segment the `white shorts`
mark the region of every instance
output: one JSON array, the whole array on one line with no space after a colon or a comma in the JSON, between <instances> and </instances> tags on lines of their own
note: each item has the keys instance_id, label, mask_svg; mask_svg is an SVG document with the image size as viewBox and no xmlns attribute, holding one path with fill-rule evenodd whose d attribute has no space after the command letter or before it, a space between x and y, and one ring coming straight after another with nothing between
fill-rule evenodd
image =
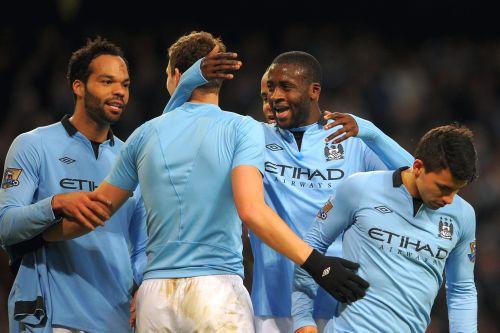
<instances>
[{"instance_id":1,"label":"white shorts","mask_svg":"<svg viewBox=\"0 0 500 333\"><path fill-rule=\"evenodd\" d=\"M52 329L52 333L86 333L83 331L75 329L71 329L60 327L53 327Z\"/></svg>"},{"instance_id":2,"label":"white shorts","mask_svg":"<svg viewBox=\"0 0 500 333\"><path fill-rule=\"evenodd\" d=\"M170 279L152 279L144 280L138 291L136 304L137 310L136 328L138 333L161 332L183 333L198 332L233 332L254 333L252 304L248 293L241 278L236 275L211 275L197 277Z\"/></svg>"},{"instance_id":3,"label":"white shorts","mask_svg":"<svg viewBox=\"0 0 500 333\"><path fill-rule=\"evenodd\" d=\"M288 317L280 317L260 316L256 316L254 321L256 333L287 333L292 332L292 318ZM318 331L318 333L326 333L331 331L332 320L323 319L315 318L316 323Z\"/></svg>"}]
</instances>

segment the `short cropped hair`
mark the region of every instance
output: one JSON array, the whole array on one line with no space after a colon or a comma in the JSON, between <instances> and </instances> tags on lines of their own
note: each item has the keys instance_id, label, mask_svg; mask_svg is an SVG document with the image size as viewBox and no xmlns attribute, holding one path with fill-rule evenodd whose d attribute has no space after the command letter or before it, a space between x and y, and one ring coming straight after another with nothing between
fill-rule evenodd
<instances>
[{"instance_id":1,"label":"short cropped hair","mask_svg":"<svg viewBox=\"0 0 500 333\"><path fill-rule=\"evenodd\" d=\"M182 36L174 43L169 47L168 52L170 67L170 75L173 75L176 67L182 74L199 59L206 56L217 44L220 52L226 52L226 47L220 38L216 38L210 33L202 31L198 32L194 31L189 34ZM217 79L209 82L199 87L199 88L209 92L219 92L223 80Z\"/></svg>"},{"instance_id":2,"label":"short cropped hair","mask_svg":"<svg viewBox=\"0 0 500 333\"><path fill-rule=\"evenodd\" d=\"M128 69L128 63L121 48L103 38L99 36L94 39L87 39L87 44L73 53L69 61L67 73L67 77L70 87L76 79L86 83L91 73L90 66L91 61L101 55L112 55L121 57L125 62Z\"/></svg>"},{"instance_id":3,"label":"short cropped hair","mask_svg":"<svg viewBox=\"0 0 500 333\"><path fill-rule=\"evenodd\" d=\"M473 141L473 133L467 128L458 124L452 124L438 127L431 130L424 135L420 141L414 153L415 158L422 160L427 172L434 172L449 168L453 178L459 181L463 181L472 182L477 176L477 155Z\"/></svg>"},{"instance_id":4,"label":"short cropped hair","mask_svg":"<svg viewBox=\"0 0 500 333\"><path fill-rule=\"evenodd\" d=\"M319 62L315 57L308 53L301 51L289 51L291 52L286 52L279 55L273 60L272 64L292 64L301 67L305 72L305 79L310 83L317 83L321 84L322 80L322 71L321 66Z\"/></svg>"}]
</instances>

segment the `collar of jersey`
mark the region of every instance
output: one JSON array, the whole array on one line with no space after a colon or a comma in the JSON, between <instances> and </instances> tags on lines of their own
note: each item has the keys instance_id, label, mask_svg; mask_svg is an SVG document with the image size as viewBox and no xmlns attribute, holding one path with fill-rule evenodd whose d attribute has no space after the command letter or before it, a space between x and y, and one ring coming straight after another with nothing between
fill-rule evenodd
<instances>
[{"instance_id":1,"label":"collar of jersey","mask_svg":"<svg viewBox=\"0 0 500 333\"><path fill-rule=\"evenodd\" d=\"M212 110L220 110L220 107L216 105L207 103L201 103L185 102L182 107L181 109L184 111L189 112L194 112L194 111L198 112Z\"/></svg>"},{"instance_id":2,"label":"collar of jersey","mask_svg":"<svg viewBox=\"0 0 500 333\"><path fill-rule=\"evenodd\" d=\"M78 131L69 120L70 116L66 114L61 120L61 122L68 135L72 137L76 135L77 134L81 137L82 137L90 141L90 140L80 133ZM108 132L107 138L109 142L110 146L114 146L115 142L114 137L111 127Z\"/></svg>"},{"instance_id":3,"label":"collar of jersey","mask_svg":"<svg viewBox=\"0 0 500 333\"><path fill-rule=\"evenodd\" d=\"M276 129L287 142L291 142L294 141L294 137L292 133L293 132L301 132L299 131L311 133L319 131L323 131L323 125L321 121L317 122L312 124L299 127L290 129L283 129L276 125L277 124L274 125Z\"/></svg>"}]
</instances>

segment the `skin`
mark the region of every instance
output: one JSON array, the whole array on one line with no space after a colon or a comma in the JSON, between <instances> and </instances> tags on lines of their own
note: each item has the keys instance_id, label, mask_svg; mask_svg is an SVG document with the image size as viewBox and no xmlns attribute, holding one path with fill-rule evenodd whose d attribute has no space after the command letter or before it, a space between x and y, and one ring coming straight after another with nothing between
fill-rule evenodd
<instances>
[{"instance_id":1,"label":"skin","mask_svg":"<svg viewBox=\"0 0 500 333\"><path fill-rule=\"evenodd\" d=\"M423 161L416 159L413 164L412 168L402 171L403 184L411 195L416 198L420 198L427 207L434 210L441 208L452 203L455 196L459 191L467 185L466 181L455 180L448 168L440 170L428 172L425 167ZM296 330L295 333L317 333L317 327L313 326L305 326Z\"/></svg>"},{"instance_id":2,"label":"skin","mask_svg":"<svg viewBox=\"0 0 500 333\"><path fill-rule=\"evenodd\" d=\"M269 67L267 87L269 92L268 98L272 111L275 116L277 125L284 129L294 128L312 124L319 121L321 114L318 103L321 90L320 83L309 82L306 78L306 74L303 68L294 64L273 64Z\"/></svg>"},{"instance_id":3,"label":"skin","mask_svg":"<svg viewBox=\"0 0 500 333\"><path fill-rule=\"evenodd\" d=\"M403 183L409 192L413 197L420 198L427 207L434 210L444 207L444 206L452 203L455 196L459 191L467 185L467 181L461 181L454 178L448 168L429 172L425 168L423 161L418 159L415 160L411 169L403 171L402 175Z\"/></svg>"},{"instance_id":4,"label":"skin","mask_svg":"<svg viewBox=\"0 0 500 333\"><path fill-rule=\"evenodd\" d=\"M265 72L261 80L261 97L263 105L262 104L262 109L264 117L266 123L271 124L276 123L275 117L273 112L272 112L268 97L269 94L267 86L268 78L267 79L268 73L267 71Z\"/></svg>"},{"instance_id":5,"label":"skin","mask_svg":"<svg viewBox=\"0 0 500 333\"><path fill-rule=\"evenodd\" d=\"M128 102L130 81L128 69L124 60L120 56L106 55L99 55L89 64L90 74L87 81L75 80L71 86L76 97L75 111L69 122L91 141L104 142L107 138L111 123L119 120ZM46 241L57 241L63 239L78 237L102 225L110 216L109 206L110 202L102 196L95 193L74 192L54 196L52 200L52 208L55 214L65 216L64 220L48 229L42 234Z\"/></svg>"}]
</instances>

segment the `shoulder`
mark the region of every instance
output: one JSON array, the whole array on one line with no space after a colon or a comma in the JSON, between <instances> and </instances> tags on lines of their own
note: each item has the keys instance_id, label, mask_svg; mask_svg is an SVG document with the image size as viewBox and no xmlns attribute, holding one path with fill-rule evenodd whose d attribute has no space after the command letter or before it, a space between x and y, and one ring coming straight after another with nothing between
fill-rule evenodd
<instances>
[{"instance_id":1,"label":"shoulder","mask_svg":"<svg viewBox=\"0 0 500 333\"><path fill-rule=\"evenodd\" d=\"M63 126L59 122L51 125L36 128L30 131L21 134L16 137L13 142L11 146L18 148L32 148L39 149L45 141L45 143L49 140L56 139L59 143L63 134L65 134Z\"/></svg>"}]
</instances>

